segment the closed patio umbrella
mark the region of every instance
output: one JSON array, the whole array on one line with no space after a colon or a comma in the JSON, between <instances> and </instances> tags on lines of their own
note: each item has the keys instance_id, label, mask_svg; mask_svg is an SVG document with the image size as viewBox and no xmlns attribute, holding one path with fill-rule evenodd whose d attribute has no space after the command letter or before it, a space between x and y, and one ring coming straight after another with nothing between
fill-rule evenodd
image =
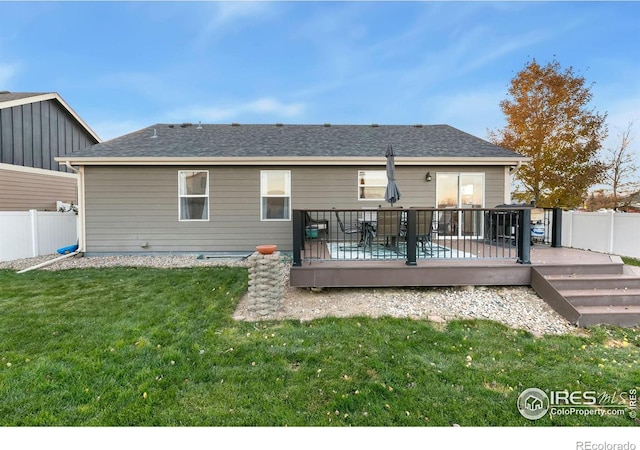
<instances>
[{"instance_id":1,"label":"closed patio umbrella","mask_svg":"<svg viewBox=\"0 0 640 450\"><path fill-rule=\"evenodd\" d=\"M386 189L385 194L385 201L391 203L391 206L400 199L401 194L397 185L395 181L395 155L391 144L389 144L385 155L387 159L386 171L388 180Z\"/></svg>"}]
</instances>

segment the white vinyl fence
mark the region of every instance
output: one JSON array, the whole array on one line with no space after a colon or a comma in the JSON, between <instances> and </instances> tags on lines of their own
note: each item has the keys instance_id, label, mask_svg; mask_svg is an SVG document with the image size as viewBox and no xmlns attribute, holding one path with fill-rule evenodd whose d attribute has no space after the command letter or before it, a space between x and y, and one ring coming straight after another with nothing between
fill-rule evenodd
<instances>
[{"instance_id":1,"label":"white vinyl fence","mask_svg":"<svg viewBox=\"0 0 640 450\"><path fill-rule=\"evenodd\" d=\"M640 214L635 213L593 212L594 213L565 211L562 217L562 246L588 250L605 253L636 258L640 258Z\"/></svg>"},{"instance_id":2,"label":"white vinyl fence","mask_svg":"<svg viewBox=\"0 0 640 450\"><path fill-rule=\"evenodd\" d=\"M7 261L56 253L57 249L77 244L78 238L78 216L72 212L63 213L59 212L44 212L31 210L22 212L0 212L0 261Z\"/></svg>"}]
</instances>

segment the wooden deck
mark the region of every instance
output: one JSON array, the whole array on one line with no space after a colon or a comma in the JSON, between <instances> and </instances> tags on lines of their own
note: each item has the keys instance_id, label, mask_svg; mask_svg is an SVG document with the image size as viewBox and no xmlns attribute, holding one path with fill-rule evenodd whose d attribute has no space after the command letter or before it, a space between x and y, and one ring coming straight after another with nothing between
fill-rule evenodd
<instances>
[{"instance_id":1,"label":"wooden deck","mask_svg":"<svg viewBox=\"0 0 640 450\"><path fill-rule=\"evenodd\" d=\"M340 287L427 287L476 285L481 286L530 286L555 310L576 325L587 326L604 323L622 326L640 326L640 271L625 265L620 257L601 253L552 246L526 241L513 242L513 234L500 234L501 227L488 227L483 239L467 236L454 237L441 234L431 235L433 245L415 252L406 250L406 245L413 245L421 236L416 232L419 221L410 210L407 216L406 237L400 242L394 242L395 235L391 234L383 241L383 232L377 241L364 238L360 242L347 239L338 244L329 240L336 237L326 232L324 236L305 239L300 216L294 226L294 265L290 270L290 285L294 287L321 288ZM521 217L521 236L529 236L527 210L521 210ZM549 237L545 234L542 238L561 243L559 228L554 226Z\"/></svg>"},{"instance_id":2,"label":"wooden deck","mask_svg":"<svg viewBox=\"0 0 640 450\"><path fill-rule=\"evenodd\" d=\"M533 246L531 249L531 264L535 266L559 266L582 265L595 265L622 264L622 259L618 256L595 252L569 248L553 248L545 246Z\"/></svg>"},{"instance_id":3,"label":"wooden deck","mask_svg":"<svg viewBox=\"0 0 640 450\"><path fill-rule=\"evenodd\" d=\"M558 270L573 271L575 266L584 266L583 270L600 271L603 266L619 267L623 263L619 257L600 253L566 248L553 248L543 245L535 245L531 247L531 265L524 265L517 262L514 254L504 257L464 259L419 259L416 266L406 266L404 259L379 261L341 260L331 259L324 243L320 242L311 242L306 246L302 266L292 267L290 273L290 285L296 287L353 287L434 286L495 285L531 285L531 267L552 267ZM474 254L493 254L500 249L490 245L478 243L473 250Z\"/></svg>"},{"instance_id":4,"label":"wooden deck","mask_svg":"<svg viewBox=\"0 0 640 450\"><path fill-rule=\"evenodd\" d=\"M633 327L640 325L640 269L625 265L619 256L566 248L555 248L539 245L531 248L531 264L521 264L513 259L421 259L416 266L406 265L404 260L375 261L342 261L334 259L308 262L290 270L290 285L296 287L425 287L476 285L485 286L530 286L552 307L569 321L579 326L588 326L602 323Z\"/></svg>"}]
</instances>

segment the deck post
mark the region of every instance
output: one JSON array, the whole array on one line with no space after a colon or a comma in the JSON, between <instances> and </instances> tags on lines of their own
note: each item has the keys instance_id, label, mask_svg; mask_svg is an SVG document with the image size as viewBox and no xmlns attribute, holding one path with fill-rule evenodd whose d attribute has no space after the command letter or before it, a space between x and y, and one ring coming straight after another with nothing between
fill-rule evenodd
<instances>
[{"instance_id":1,"label":"deck post","mask_svg":"<svg viewBox=\"0 0 640 450\"><path fill-rule=\"evenodd\" d=\"M552 225L551 247L556 248L562 247L562 208L554 208L552 211L552 219L553 227Z\"/></svg>"},{"instance_id":2,"label":"deck post","mask_svg":"<svg viewBox=\"0 0 640 450\"><path fill-rule=\"evenodd\" d=\"M525 208L519 211L518 236L518 263L523 264L531 264L530 258L531 240L531 209Z\"/></svg>"},{"instance_id":3,"label":"deck post","mask_svg":"<svg viewBox=\"0 0 640 450\"><path fill-rule=\"evenodd\" d=\"M301 266L301 251L303 243L304 235L304 231L303 214L301 210L293 210L292 224L293 232L293 261L292 265L296 267Z\"/></svg>"},{"instance_id":4,"label":"deck post","mask_svg":"<svg viewBox=\"0 0 640 450\"><path fill-rule=\"evenodd\" d=\"M416 237L417 229L416 223L417 219L417 214L415 210L409 209L407 212L407 228L406 232L407 254L407 259L405 264L411 266L416 266L417 264L416 259L417 261L417 235Z\"/></svg>"}]
</instances>

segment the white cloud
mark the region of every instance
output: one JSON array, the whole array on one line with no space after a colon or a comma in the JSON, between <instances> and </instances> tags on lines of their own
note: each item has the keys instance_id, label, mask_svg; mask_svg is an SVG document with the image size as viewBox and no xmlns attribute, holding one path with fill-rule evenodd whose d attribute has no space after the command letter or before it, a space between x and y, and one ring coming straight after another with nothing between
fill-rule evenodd
<instances>
[{"instance_id":1,"label":"white cloud","mask_svg":"<svg viewBox=\"0 0 640 450\"><path fill-rule=\"evenodd\" d=\"M230 1L226 2L214 2L210 3L212 12L202 29L197 39L197 45L207 44L208 42L224 32L231 30L235 32L240 28L249 25L256 20L264 20L270 17L269 13L272 8L270 2L260 1Z\"/></svg>"},{"instance_id":2,"label":"white cloud","mask_svg":"<svg viewBox=\"0 0 640 450\"><path fill-rule=\"evenodd\" d=\"M268 113L274 113L286 117L293 117L299 115L304 108L304 104L298 103L284 104L270 98L262 98L245 105L244 109L249 112Z\"/></svg>"},{"instance_id":3,"label":"white cloud","mask_svg":"<svg viewBox=\"0 0 640 450\"><path fill-rule=\"evenodd\" d=\"M315 72L322 76L296 90L296 95L305 99L330 94L353 98L361 93L366 97L372 97L374 91L394 91L393 95L386 104L388 109L394 109L394 105L416 104L416 100L442 94L445 89L449 92L452 84L462 85L471 73L490 70L499 61L549 39L552 33L542 28L530 31L517 29L502 34L478 20L479 14L486 13L486 5L452 8L441 3L427 3L416 9L416 14L393 34L379 33L360 19L370 6L349 3L343 8L331 8L331 14L322 14L299 21L294 36L301 41L309 41L317 59ZM499 101L504 97L506 86L502 86L499 97L492 106L496 108ZM483 83L481 79L473 84ZM391 24L395 19L389 18Z\"/></svg>"},{"instance_id":4,"label":"white cloud","mask_svg":"<svg viewBox=\"0 0 640 450\"><path fill-rule=\"evenodd\" d=\"M265 12L268 6L268 5L263 2L235 1L233 2L220 2L216 3L216 12L210 21L210 26L223 26L238 20L243 20L249 17L262 16Z\"/></svg>"},{"instance_id":5,"label":"white cloud","mask_svg":"<svg viewBox=\"0 0 640 450\"><path fill-rule=\"evenodd\" d=\"M499 106L500 101L504 99L504 91L502 87L487 86L456 93L449 93L429 98L425 101L429 114L429 123L448 124L480 138L487 139L487 132L504 126L505 122L504 116Z\"/></svg>"},{"instance_id":6,"label":"white cloud","mask_svg":"<svg viewBox=\"0 0 640 450\"><path fill-rule=\"evenodd\" d=\"M249 102L218 107L208 107L196 106L177 110L170 113L170 117L180 120L191 120L207 122L217 122L225 120L235 119L239 117L272 116L290 119L298 116L304 112L305 108L305 104L299 102L295 103L284 103L273 98L263 97Z\"/></svg>"},{"instance_id":7,"label":"white cloud","mask_svg":"<svg viewBox=\"0 0 640 450\"><path fill-rule=\"evenodd\" d=\"M461 73L466 73L485 66L509 54L516 53L525 48L532 47L537 44L550 38L551 33L545 30L538 30L525 33L511 35L508 39L503 42L496 40L492 42L492 46L488 46L486 52L481 52L471 51L467 52L469 59L468 63L463 66ZM487 40L484 30L473 38L476 42L483 42Z\"/></svg>"},{"instance_id":8,"label":"white cloud","mask_svg":"<svg viewBox=\"0 0 640 450\"><path fill-rule=\"evenodd\" d=\"M8 90L7 88L10 84L11 80L16 77L20 69L20 64L0 64L0 90Z\"/></svg>"}]
</instances>

